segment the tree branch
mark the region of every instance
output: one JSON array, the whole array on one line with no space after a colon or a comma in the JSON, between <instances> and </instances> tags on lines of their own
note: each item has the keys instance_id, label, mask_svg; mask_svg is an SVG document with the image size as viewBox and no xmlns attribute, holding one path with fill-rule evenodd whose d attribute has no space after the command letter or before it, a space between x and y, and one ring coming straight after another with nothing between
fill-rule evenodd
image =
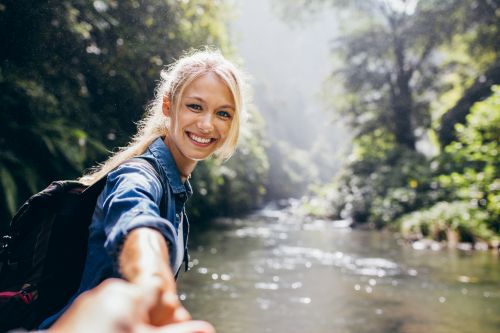
<instances>
[{"instance_id":1,"label":"tree branch","mask_svg":"<svg viewBox=\"0 0 500 333\"><path fill-rule=\"evenodd\" d=\"M465 92L460 100L448 111L441 117L441 125L438 131L438 135L441 147L444 147L456 139L455 126L457 124L464 124L466 121L466 117L470 112L470 110L474 103L483 100L492 94L492 86L500 83L500 61L498 60L491 65L485 73L477 78L472 85Z\"/></svg>"}]
</instances>

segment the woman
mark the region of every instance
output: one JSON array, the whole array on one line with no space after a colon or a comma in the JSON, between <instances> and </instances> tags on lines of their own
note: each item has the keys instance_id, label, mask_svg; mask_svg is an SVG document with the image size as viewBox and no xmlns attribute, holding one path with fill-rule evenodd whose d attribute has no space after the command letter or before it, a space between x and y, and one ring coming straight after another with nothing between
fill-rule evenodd
<instances>
[{"instance_id":1,"label":"woman","mask_svg":"<svg viewBox=\"0 0 500 333\"><path fill-rule=\"evenodd\" d=\"M238 139L243 110L242 81L240 72L217 51L196 51L180 59L162 72L162 78L156 90L156 98L148 108L145 118L139 123L138 132L129 145L117 153L94 172L83 177L80 181L90 184L107 175L107 184L98 199L89 230L88 252L84 271L79 290L72 299L110 277L121 277L151 291L157 301L149 312L149 323L159 325L189 320L189 313L181 306L176 293L175 276L184 262L187 266L187 248L188 222L184 212L184 205L192 192L188 180L198 161L205 159L214 154L226 160L234 152ZM41 328L49 327L66 309L42 322ZM146 163L131 159L140 156Z\"/></svg>"}]
</instances>

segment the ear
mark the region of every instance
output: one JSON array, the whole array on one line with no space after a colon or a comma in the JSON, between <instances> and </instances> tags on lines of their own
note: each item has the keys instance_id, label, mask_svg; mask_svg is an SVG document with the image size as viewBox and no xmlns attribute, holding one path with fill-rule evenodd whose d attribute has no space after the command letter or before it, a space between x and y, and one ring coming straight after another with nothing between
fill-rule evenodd
<instances>
[{"instance_id":1,"label":"ear","mask_svg":"<svg viewBox=\"0 0 500 333\"><path fill-rule=\"evenodd\" d=\"M163 98L163 102L162 109L165 116L169 117L170 115L170 105L171 105L169 97L165 95Z\"/></svg>"}]
</instances>

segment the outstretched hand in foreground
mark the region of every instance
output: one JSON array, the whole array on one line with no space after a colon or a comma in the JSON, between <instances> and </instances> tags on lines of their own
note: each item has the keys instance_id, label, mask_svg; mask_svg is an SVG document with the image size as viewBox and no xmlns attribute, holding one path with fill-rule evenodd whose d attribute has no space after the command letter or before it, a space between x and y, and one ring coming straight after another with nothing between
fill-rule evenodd
<instances>
[{"instance_id":1,"label":"outstretched hand in foreground","mask_svg":"<svg viewBox=\"0 0 500 333\"><path fill-rule=\"evenodd\" d=\"M215 333L214 328L207 322L190 320L182 322L160 326L154 326L148 323L149 319L149 314L156 301L140 286L117 279L108 279L95 288L80 295L60 319L49 329L49 333L86 333L90 332L97 333Z\"/></svg>"}]
</instances>

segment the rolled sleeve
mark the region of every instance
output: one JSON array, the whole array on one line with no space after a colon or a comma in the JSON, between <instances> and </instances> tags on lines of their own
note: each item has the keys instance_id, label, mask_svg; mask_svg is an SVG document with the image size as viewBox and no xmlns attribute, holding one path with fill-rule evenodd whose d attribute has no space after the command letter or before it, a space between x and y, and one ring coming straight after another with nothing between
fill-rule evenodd
<instances>
[{"instance_id":1,"label":"rolled sleeve","mask_svg":"<svg viewBox=\"0 0 500 333\"><path fill-rule=\"evenodd\" d=\"M170 265L177 254L176 250L177 234L174 224L161 216L159 207L163 193L163 189L160 180L148 170L137 165L129 165L125 164L112 171L108 176L107 183L103 192L103 220L106 239L104 245L106 251L113 261L113 266L118 269L118 257L126 237L132 230L145 227L157 230L162 234L168 244L170 260Z\"/></svg>"}]
</instances>

